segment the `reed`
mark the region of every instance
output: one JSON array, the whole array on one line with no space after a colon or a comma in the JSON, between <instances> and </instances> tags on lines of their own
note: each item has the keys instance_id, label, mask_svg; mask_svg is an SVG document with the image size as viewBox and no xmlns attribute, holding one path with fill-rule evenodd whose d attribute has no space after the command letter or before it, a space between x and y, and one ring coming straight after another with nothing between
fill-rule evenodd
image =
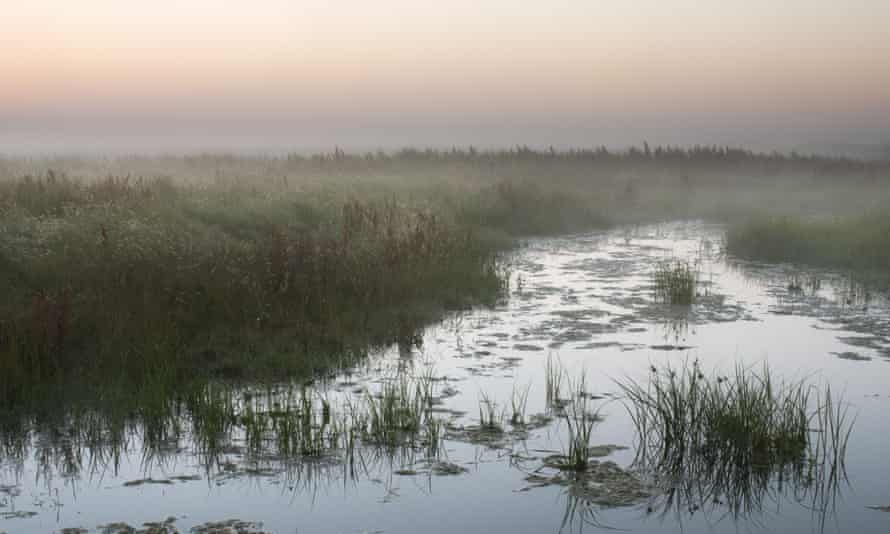
<instances>
[{"instance_id":1,"label":"reed","mask_svg":"<svg viewBox=\"0 0 890 534\"><path fill-rule=\"evenodd\" d=\"M656 267L654 275L654 283L656 298L663 302L673 305L690 305L695 301L698 281L698 273L692 265L686 262L676 261L672 262L662 262Z\"/></svg>"},{"instance_id":2,"label":"reed","mask_svg":"<svg viewBox=\"0 0 890 534\"><path fill-rule=\"evenodd\" d=\"M766 365L758 372L739 366L731 376L705 376L697 361L679 368L652 368L648 382L628 380L619 384L625 395L626 406L637 430L637 467L654 473L670 489L667 493L695 506L716 500L726 503L733 513L740 514L757 508L775 485L783 483L817 496L837 487L837 483L844 478L844 457L853 422L842 402L832 396L830 388L820 389L804 382L778 382Z\"/></svg>"},{"instance_id":3,"label":"reed","mask_svg":"<svg viewBox=\"0 0 890 534\"><path fill-rule=\"evenodd\" d=\"M790 216L757 219L731 226L727 234L727 251L739 257L772 262L795 262L853 269L863 271L885 271L890 265L890 218L880 211L874 213L831 217L811 217L807 218Z\"/></svg>"}]
</instances>

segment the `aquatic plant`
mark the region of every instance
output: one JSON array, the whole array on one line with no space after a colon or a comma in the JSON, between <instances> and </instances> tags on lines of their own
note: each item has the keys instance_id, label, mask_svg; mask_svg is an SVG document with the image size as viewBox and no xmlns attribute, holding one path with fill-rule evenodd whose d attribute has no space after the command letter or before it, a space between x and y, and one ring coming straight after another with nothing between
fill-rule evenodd
<instances>
[{"instance_id":1,"label":"aquatic plant","mask_svg":"<svg viewBox=\"0 0 890 534\"><path fill-rule=\"evenodd\" d=\"M802 381L778 383L766 365L758 372L739 366L732 375L705 376L697 361L679 368L653 368L646 383L629 380L619 383L626 400L626 406L636 428L638 441L636 463L638 468L654 472L666 486L670 495L683 497L683 501L696 506L715 500L724 501L735 515L756 509L775 484L783 481L798 489L809 489L814 496L823 495L844 478L844 457L853 422L842 402L834 399L829 387L821 390Z\"/></svg>"},{"instance_id":2,"label":"aquatic plant","mask_svg":"<svg viewBox=\"0 0 890 534\"><path fill-rule=\"evenodd\" d=\"M394 379L386 380L379 394L366 393L365 399L367 426L363 428L363 437L370 442L386 445L397 445L407 438L412 439L432 420L432 382L430 374L417 377L410 377L402 374ZM438 428L433 429L438 434Z\"/></svg>"},{"instance_id":3,"label":"aquatic plant","mask_svg":"<svg viewBox=\"0 0 890 534\"><path fill-rule=\"evenodd\" d=\"M514 384L511 394L511 412L510 423L515 426L521 426L525 424L525 417L531 384L527 384L524 388L519 388Z\"/></svg>"},{"instance_id":4,"label":"aquatic plant","mask_svg":"<svg viewBox=\"0 0 890 534\"><path fill-rule=\"evenodd\" d=\"M566 459L566 467L578 471L586 471L588 467L590 441L595 425L601 420L598 414L590 410L589 403L589 397L586 392L586 379L583 373L580 378L572 387L573 395L572 400L568 405L564 418L568 429L568 447L565 455Z\"/></svg>"},{"instance_id":5,"label":"aquatic plant","mask_svg":"<svg viewBox=\"0 0 890 534\"><path fill-rule=\"evenodd\" d=\"M479 427L486 431L493 431L500 432L503 428L504 413L498 410L498 406L496 402L489 397L486 393L480 391L479 412Z\"/></svg>"},{"instance_id":6,"label":"aquatic plant","mask_svg":"<svg viewBox=\"0 0 890 534\"><path fill-rule=\"evenodd\" d=\"M565 378L565 372L559 359L549 354L545 366L545 397L547 406L551 408L560 408L562 400L562 389Z\"/></svg>"},{"instance_id":7,"label":"aquatic plant","mask_svg":"<svg viewBox=\"0 0 890 534\"><path fill-rule=\"evenodd\" d=\"M677 260L672 262L662 262L657 265L654 275L655 294L658 299L668 304L675 305L691 305L695 300L698 280L698 274L694 267L687 262Z\"/></svg>"},{"instance_id":8,"label":"aquatic plant","mask_svg":"<svg viewBox=\"0 0 890 534\"><path fill-rule=\"evenodd\" d=\"M756 219L731 226L726 235L726 247L728 252L739 257L768 261L796 262L847 268L863 271L885 271L890 265L890 219L881 211L864 215L860 214L838 217L807 218L788 216Z\"/></svg>"}]
</instances>

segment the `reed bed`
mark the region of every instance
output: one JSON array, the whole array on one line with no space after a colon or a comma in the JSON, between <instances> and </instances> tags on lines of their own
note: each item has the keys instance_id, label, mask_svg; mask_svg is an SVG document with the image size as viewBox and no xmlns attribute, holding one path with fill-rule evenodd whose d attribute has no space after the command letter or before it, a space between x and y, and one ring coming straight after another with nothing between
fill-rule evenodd
<instances>
[{"instance_id":1,"label":"reed bed","mask_svg":"<svg viewBox=\"0 0 890 534\"><path fill-rule=\"evenodd\" d=\"M737 224L731 227L727 234L727 251L734 255L757 260L776 262L795 262L871 271L886 271L890 266L890 218L880 211L867 215L809 218L787 216L781 217L764 218Z\"/></svg>"},{"instance_id":2,"label":"reed bed","mask_svg":"<svg viewBox=\"0 0 890 534\"><path fill-rule=\"evenodd\" d=\"M0 288L6 297L0 307L0 397L6 407L27 399L43 385L122 382L134 387L175 386L193 376L239 379L310 375L347 363L375 348L418 338L417 331L449 311L494 302L504 293L507 275L499 256L509 243L481 235L493 232L461 221L458 211L389 197L359 201L344 193L271 194L181 188L162 180L132 182L115 179L85 185L52 175L1 186L7 196L0 233Z\"/></svg>"}]
</instances>

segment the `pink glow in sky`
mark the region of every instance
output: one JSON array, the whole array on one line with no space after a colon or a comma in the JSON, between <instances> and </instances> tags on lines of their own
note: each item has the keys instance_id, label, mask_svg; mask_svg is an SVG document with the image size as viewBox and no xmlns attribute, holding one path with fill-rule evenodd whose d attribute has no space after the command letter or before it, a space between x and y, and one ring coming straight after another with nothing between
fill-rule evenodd
<instances>
[{"instance_id":1,"label":"pink glow in sky","mask_svg":"<svg viewBox=\"0 0 890 534\"><path fill-rule=\"evenodd\" d=\"M890 2L883 0L738 0L656 0L452 1L161 0L130 2L106 0L30 0L4 2L0 15L0 151L44 143L55 148L127 140L195 146L225 144L322 146L331 143L370 147L400 144L588 144L632 141L642 135L659 142L745 142L769 132L779 143L888 134L890 125Z\"/></svg>"}]
</instances>

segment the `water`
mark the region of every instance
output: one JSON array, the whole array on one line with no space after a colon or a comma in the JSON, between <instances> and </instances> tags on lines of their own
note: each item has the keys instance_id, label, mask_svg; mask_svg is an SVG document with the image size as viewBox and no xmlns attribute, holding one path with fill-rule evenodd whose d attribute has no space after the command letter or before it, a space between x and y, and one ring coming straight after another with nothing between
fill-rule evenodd
<instances>
[{"instance_id":1,"label":"water","mask_svg":"<svg viewBox=\"0 0 890 534\"><path fill-rule=\"evenodd\" d=\"M495 310L480 310L454 317L426 331L421 349L395 348L371 358L367 365L324 386L332 399L347 399L363 387L378 388L380 377L405 368L434 373L443 403L437 408L457 426L476 423L483 393L500 407L508 407L514 391L529 390L528 415L546 412L544 370L548 357L558 359L572 377L586 376L588 392L600 397L591 403L606 417L595 429L592 443L627 445L607 458L626 468L633 460L634 428L617 395L616 379L646 380L650 366L699 359L704 370L731 371L738 362L757 367L767 361L777 376L828 383L843 395L857 419L848 449L847 477L826 512L813 511L809 493L775 486L743 514L734 517L722 503L666 503L663 495L628 507L602 507L579 502L562 486L531 487L526 477L541 468L543 458L566 447L566 428L558 420L496 449L451 435L441 459L464 467L466 472L442 476L433 473L420 453L362 457L360 468L349 469L337 461L305 462L269 461L247 464L236 442L221 462L208 467L186 440L162 459L146 458L136 436L118 463L105 461L76 471L42 468L36 451L22 462L5 459L0 467L0 533L44 533L73 527L99 532L98 526L120 521L138 527L147 522L171 521L181 532L210 521L237 519L261 524L266 532L397 533L432 532L576 532L608 527L638 532L683 531L885 532L890 524L890 514L868 507L890 505L890 464L884 460L890 439L883 431L890 419L890 312L885 296L867 292L840 273L783 265L765 265L732 260L723 253L721 227L692 222L618 229L602 233L531 241L514 256L510 299ZM654 300L651 274L659 261L677 258L694 262L701 273L700 297L692 308L671 308ZM131 483L145 478L164 483Z\"/></svg>"}]
</instances>

